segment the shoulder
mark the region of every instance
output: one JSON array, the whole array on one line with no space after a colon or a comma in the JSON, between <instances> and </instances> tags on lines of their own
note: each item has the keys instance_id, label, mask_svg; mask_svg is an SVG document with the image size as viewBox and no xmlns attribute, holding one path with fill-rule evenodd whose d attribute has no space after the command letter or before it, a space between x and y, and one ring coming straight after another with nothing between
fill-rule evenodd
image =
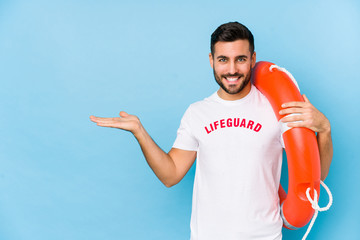
<instances>
[{"instance_id":1,"label":"shoulder","mask_svg":"<svg viewBox=\"0 0 360 240\"><path fill-rule=\"evenodd\" d=\"M262 105L267 107L271 106L270 102L268 100L260 91L261 90L258 90L253 84L252 86L254 89L254 98L256 101L257 102Z\"/></svg>"},{"instance_id":2,"label":"shoulder","mask_svg":"<svg viewBox=\"0 0 360 240\"><path fill-rule=\"evenodd\" d=\"M187 119L192 117L190 116L196 116L204 112L208 112L210 108L211 109L212 109L214 105L212 104L216 103L213 99L213 95L210 96L205 98L201 100L195 102L189 105L184 114L183 117L183 118Z\"/></svg>"},{"instance_id":3,"label":"shoulder","mask_svg":"<svg viewBox=\"0 0 360 240\"><path fill-rule=\"evenodd\" d=\"M214 93L208 97L205 98L201 100L195 102L191 104L190 105L188 109L192 109L195 110L203 108L206 106L209 106L215 103L216 103L216 92Z\"/></svg>"}]
</instances>

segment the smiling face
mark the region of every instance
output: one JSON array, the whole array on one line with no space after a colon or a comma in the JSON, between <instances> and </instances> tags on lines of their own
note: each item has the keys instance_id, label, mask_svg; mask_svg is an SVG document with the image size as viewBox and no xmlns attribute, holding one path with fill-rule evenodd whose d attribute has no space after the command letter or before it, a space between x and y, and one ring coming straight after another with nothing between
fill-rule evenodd
<instances>
[{"instance_id":1,"label":"smiling face","mask_svg":"<svg viewBox=\"0 0 360 240\"><path fill-rule=\"evenodd\" d=\"M249 40L238 40L230 42L219 41L214 46L214 55L209 54L210 63L214 73L215 80L219 84L220 88L218 91L218 95L225 100L235 100L243 98L250 92L251 86L250 80L251 76L251 70L254 66L256 61L256 53L251 54L249 47Z\"/></svg>"}]
</instances>

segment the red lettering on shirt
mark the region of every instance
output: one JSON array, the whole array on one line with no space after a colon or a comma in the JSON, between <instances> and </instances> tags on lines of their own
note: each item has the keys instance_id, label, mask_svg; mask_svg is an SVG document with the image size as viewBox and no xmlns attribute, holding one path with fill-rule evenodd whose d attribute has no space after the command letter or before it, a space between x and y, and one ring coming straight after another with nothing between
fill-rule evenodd
<instances>
[{"instance_id":1,"label":"red lettering on shirt","mask_svg":"<svg viewBox=\"0 0 360 240\"><path fill-rule=\"evenodd\" d=\"M220 126L221 128L225 128L225 119L221 119L220 122Z\"/></svg>"},{"instance_id":2,"label":"red lettering on shirt","mask_svg":"<svg viewBox=\"0 0 360 240\"><path fill-rule=\"evenodd\" d=\"M226 128L235 127L239 127L246 128L253 131L258 132L261 130L262 126L260 123L257 123L252 120L248 120L244 118L242 119L240 124L240 118L228 118L226 119L222 119L215 121L204 127L207 134L211 134L210 133L219 129Z\"/></svg>"},{"instance_id":3,"label":"red lettering on shirt","mask_svg":"<svg viewBox=\"0 0 360 240\"><path fill-rule=\"evenodd\" d=\"M217 130L217 126L219 125L218 121L216 121L215 120L214 125L215 130Z\"/></svg>"},{"instance_id":4,"label":"red lettering on shirt","mask_svg":"<svg viewBox=\"0 0 360 240\"><path fill-rule=\"evenodd\" d=\"M206 126L205 125L205 129L207 133L208 135L211 131L208 130Z\"/></svg>"},{"instance_id":5,"label":"red lettering on shirt","mask_svg":"<svg viewBox=\"0 0 360 240\"><path fill-rule=\"evenodd\" d=\"M250 120L249 121L247 127L248 128L252 129L253 127L254 121Z\"/></svg>"},{"instance_id":6,"label":"red lettering on shirt","mask_svg":"<svg viewBox=\"0 0 360 240\"><path fill-rule=\"evenodd\" d=\"M240 118L234 118L234 127L238 127L240 122Z\"/></svg>"},{"instance_id":7,"label":"red lettering on shirt","mask_svg":"<svg viewBox=\"0 0 360 240\"><path fill-rule=\"evenodd\" d=\"M246 127L246 120L244 119L242 119L240 126L241 127Z\"/></svg>"},{"instance_id":8,"label":"red lettering on shirt","mask_svg":"<svg viewBox=\"0 0 360 240\"><path fill-rule=\"evenodd\" d=\"M258 123L257 124L254 129L255 132L259 132L262 127L262 125Z\"/></svg>"},{"instance_id":9,"label":"red lettering on shirt","mask_svg":"<svg viewBox=\"0 0 360 240\"><path fill-rule=\"evenodd\" d=\"M227 120L227 127L232 127L232 120L233 119L229 118Z\"/></svg>"}]
</instances>

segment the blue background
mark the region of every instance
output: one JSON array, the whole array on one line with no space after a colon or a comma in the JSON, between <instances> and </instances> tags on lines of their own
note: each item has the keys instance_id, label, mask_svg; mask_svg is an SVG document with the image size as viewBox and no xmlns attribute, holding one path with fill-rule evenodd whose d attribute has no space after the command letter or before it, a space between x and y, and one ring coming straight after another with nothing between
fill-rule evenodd
<instances>
[{"instance_id":1,"label":"blue background","mask_svg":"<svg viewBox=\"0 0 360 240\"><path fill-rule=\"evenodd\" d=\"M360 239L359 172L359 80L360 4L357 0L329 1L180 1L12 1L0 0L0 239L14 240L113 239L189 239L189 228L194 167L181 182L170 190L163 186L148 167L134 138L130 133L119 130L98 127L88 119L90 115L109 117L117 116L121 109L137 115L156 142L166 151L171 149L182 115L189 104L207 97L217 89L208 60L210 34L221 24L230 21L238 21L246 25L254 34L258 60L271 61L291 71L312 103L331 120L334 146L334 159L326 182L334 194L334 205L329 211L320 214L308 239ZM300 239L305 232L304 228L297 231L284 230L284 239ZM326 206L328 199L323 190L319 205ZM286 186L286 170L282 182Z\"/></svg>"}]
</instances>

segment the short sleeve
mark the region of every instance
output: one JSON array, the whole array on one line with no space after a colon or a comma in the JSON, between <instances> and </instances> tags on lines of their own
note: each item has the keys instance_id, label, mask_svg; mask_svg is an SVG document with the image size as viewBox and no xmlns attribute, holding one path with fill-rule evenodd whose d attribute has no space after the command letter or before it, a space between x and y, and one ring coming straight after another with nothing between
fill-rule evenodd
<instances>
[{"instance_id":1,"label":"short sleeve","mask_svg":"<svg viewBox=\"0 0 360 240\"><path fill-rule=\"evenodd\" d=\"M180 126L177 132L177 136L172 148L176 148L189 151L197 151L198 149L198 142L194 135L193 136L193 132L191 128L192 123L191 114L191 105L186 111L181 121Z\"/></svg>"},{"instance_id":2,"label":"short sleeve","mask_svg":"<svg viewBox=\"0 0 360 240\"><path fill-rule=\"evenodd\" d=\"M279 121L280 137L280 141L282 148L286 149L285 148L285 145L283 137L283 133L287 132L285 131L292 129L286 125L288 124L286 123L282 123L284 122Z\"/></svg>"},{"instance_id":3,"label":"short sleeve","mask_svg":"<svg viewBox=\"0 0 360 240\"><path fill-rule=\"evenodd\" d=\"M285 149L285 144L283 139L283 135L281 133L280 138L280 143L283 149Z\"/></svg>"}]
</instances>

